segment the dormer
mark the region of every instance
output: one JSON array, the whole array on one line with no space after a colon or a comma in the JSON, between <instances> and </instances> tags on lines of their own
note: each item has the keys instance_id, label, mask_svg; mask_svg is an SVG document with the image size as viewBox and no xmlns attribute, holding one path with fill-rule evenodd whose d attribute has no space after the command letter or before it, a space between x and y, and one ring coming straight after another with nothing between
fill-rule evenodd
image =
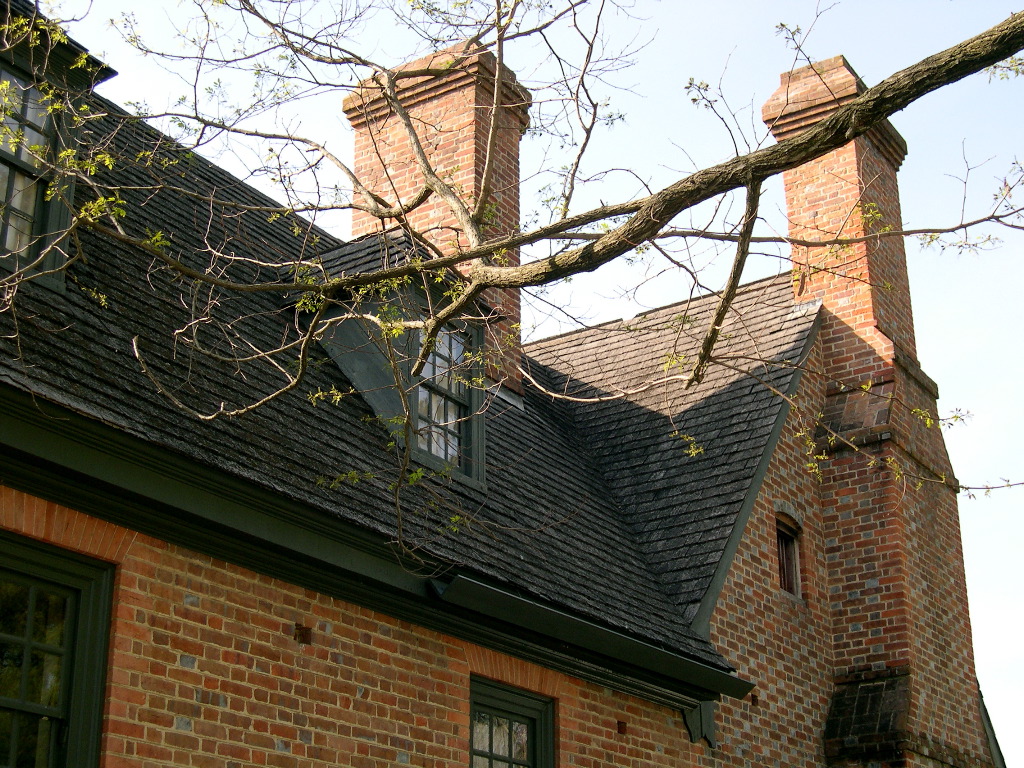
<instances>
[{"instance_id":1,"label":"dormer","mask_svg":"<svg viewBox=\"0 0 1024 768\"><path fill-rule=\"evenodd\" d=\"M457 319L440 331L418 374L412 372L422 347L422 334L414 328L400 332L395 328L399 322L417 321L428 314L430 307L441 299L446 286L442 284L424 286L409 282L350 296L343 306L328 310L324 318L329 326L320 339L323 347L374 412L378 421L387 429L398 448L406 448L417 465L429 471L479 483L484 480L485 433L483 411L488 386L485 376L483 323L472 318ZM382 269L428 255L401 230L397 229L381 234L364 236L325 256L322 264L330 277ZM478 317L488 314L485 308Z\"/></svg>"}]
</instances>

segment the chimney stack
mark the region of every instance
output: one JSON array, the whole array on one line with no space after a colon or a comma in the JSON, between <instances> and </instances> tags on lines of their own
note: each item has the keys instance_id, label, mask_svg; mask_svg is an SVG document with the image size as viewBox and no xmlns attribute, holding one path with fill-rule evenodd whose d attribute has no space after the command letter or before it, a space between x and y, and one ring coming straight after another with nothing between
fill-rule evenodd
<instances>
[{"instance_id":1,"label":"chimney stack","mask_svg":"<svg viewBox=\"0 0 1024 768\"><path fill-rule=\"evenodd\" d=\"M490 191L486 204L489 214L486 236L499 237L519 230L519 142L529 123L530 96L507 68L502 70L500 109L493 109L497 60L488 50L465 52L459 47L439 52L404 66L401 70L438 69L444 73L399 80L399 98L412 119L418 139L431 166L440 177L452 185L468 208L473 209L483 190L489 131L497 110L497 131L493 149ZM355 131L355 173L366 187L390 202L409 202L425 185L407 129L382 94L380 87L368 80L345 100L343 108ZM488 373L512 390L521 392L520 359L520 298L518 289L493 289L484 293L482 301L494 319L487 325L485 351L489 360ZM436 194L406 216L406 224L427 236L444 254L454 253L468 245L463 231L448 205ZM376 232L403 221L384 222L362 211L353 211L352 236ZM519 251L512 250L495 257L504 264L519 265Z\"/></svg>"},{"instance_id":2,"label":"chimney stack","mask_svg":"<svg viewBox=\"0 0 1024 768\"><path fill-rule=\"evenodd\" d=\"M887 120L863 137L784 174L791 238L815 241L862 238L888 229L902 229L902 222L896 174L907 152L906 143ZM868 343L877 356L877 365L891 365L897 350L916 359L916 349L903 238L893 238L816 248L793 247L794 285L798 299L821 298L828 311ZM763 118L779 142L802 132L861 94L867 88L841 55L783 75L780 87L763 107ZM839 355L829 377L855 385L880 373L864 359L839 362Z\"/></svg>"},{"instance_id":3,"label":"chimney stack","mask_svg":"<svg viewBox=\"0 0 1024 768\"><path fill-rule=\"evenodd\" d=\"M821 420L831 433L820 433L822 529L828 573L827 591L831 620L835 688L825 733L825 753L832 764L903 764L908 754L927 756L949 765L982 765L991 757L978 751L986 742L975 675L954 481L940 429L922 418L936 415L937 388L917 362L905 252L902 237L872 238L874 234L902 228L896 173L905 155L906 143L887 121L844 146L784 174L791 238L808 241L840 241L823 247L794 244L792 252L796 301L821 298L824 314L818 340L826 388ZM866 87L841 55L783 75L780 87L763 107L763 118L780 142L809 128L861 94Z\"/></svg>"}]
</instances>

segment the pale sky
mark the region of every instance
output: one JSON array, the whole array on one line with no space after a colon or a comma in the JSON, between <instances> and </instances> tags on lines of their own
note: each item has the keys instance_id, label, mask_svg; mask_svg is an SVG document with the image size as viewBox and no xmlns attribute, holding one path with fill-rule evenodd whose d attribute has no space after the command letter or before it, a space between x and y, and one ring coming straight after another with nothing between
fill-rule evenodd
<instances>
[{"instance_id":1,"label":"pale sky","mask_svg":"<svg viewBox=\"0 0 1024 768\"><path fill-rule=\"evenodd\" d=\"M718 124L693 108L684 90L690 77L721 85L731 106L761 138L760 106L778 85L778 73L793 66L793 53L774 32L780 22L814 28L805 47L815 60L843 54L869 86L926 56L993 25L1020 8L1002 0L846 0L832 4L815 23L816 4L807 0L723 0L714 5L698 0L637 0L635 15L647 19L615 25L649 45L635 57L638 65L618 79L631 90L612 94L627 118L594 147L601 164L630 168L658 182L677 178L679 171L725 159L732 148ZM919 251L913 242L908 247L919 356L924 370L940 384L940 411L967 410L973 418L947 432L947 442L959 480L968 485L1024 480L1024 464L1018 432L1024 425L1024 406L1015 386L1023 374L1021 333L1024 238L998 233L1006 241L997 249L971 255ZM904 221L907 227L941 226L984 210L1011 162L1024 156L1020 141L1024 112L1024 80L989 83L983 74L928 96L892 120L910 146L900 177ZM1020 590L1024 578L1014 564L1024 548L1024 489L995 491L989 498L961 499L961 516L978 675L1008 765L1024 764L1024 735L1019 725L1020 691L1024 689L1024 623ZM144 93L156 105L162 93L151 62L126 51L100 22L130 5L104 0L93 4L92 20L73 29L72 36L123 74L101 89L106 96L123 102ZM640 303L617 298L613 285L637 282L636 274L619 267L571 283L572 303L577 312L597 321L631 315L643 308L681 299L670 280L656 281L639 293ZM767 191L764 214L779 232L786 229L779 209L780 183ZM391 36L373 42L396 63L405 57L400 41ZM594 198L615 199L617 190L610 181ZM773 267L754 264L746 277L754 279ZM511 59L510 64L526 80L530 74Z\"/></svg>"}]
</instances>

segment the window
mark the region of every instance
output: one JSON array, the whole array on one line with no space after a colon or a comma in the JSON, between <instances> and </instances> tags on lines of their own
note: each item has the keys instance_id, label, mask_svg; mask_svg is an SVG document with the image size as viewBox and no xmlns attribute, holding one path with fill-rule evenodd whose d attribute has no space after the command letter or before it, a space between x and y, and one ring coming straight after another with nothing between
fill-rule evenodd
<instances>
[{"instance_id":1,"label":"window","mask_svg":"<svg viewBox=\"0 0 1024 768\"><path fill-rule=\"evenodd\" d=\"M777 545L779 586L784 590L794 595L800 596L799 573L799 551L798 547L799 527L797 523L790 519L776 515L776 537Z\"/></svg>"},{"instance_id":2,"label":"window","mask_svg":"<svg viewBox=\"0 0 1024 768\"><path fill-rule=\"evenodd\" d=\"M437 459L460 470L462 474L482 479L482 457L479 449L482 445L482 421L479 417L481 398L481 384L477 380L476 361L473 353L476 343L472 329L447 328L439 334L422 370L415 397L416 406L415 419L416 447L421 453Z\"/></svg>"},{"instance_id":3,"label":"window","mask_svg":"<svg viewBox=\"0 0 1024 768\"><path fill-rule=\"evenodd\" d=\"M0 678L0 765L4 768L85 768L98 762L106 645L109 623L112 570L106 565L5 533L0 536Z\"/></svg>"},{"instance_id":4,"label":"window","mask_svg":"<svg viewBox=\"0 0 1024 768\"><path fill-rule=\"evenodd\" d=\"M467 353L470 343L466 333L455 330L443 330L437 337L434 347L427 358L422 374L423 379L418 389L417 428L417 440L419 448L447 462L459 463L465 442L464 425L470 413L467 374Z\"/></svg>"},{"instance_id":5,"label":"window","mask_svg":"<svg viewBox=\"0 0 1024 768\"><path fill-rule=\"evenodd\" d=\"M42 232L47 182L42 175L45 157L54 140L53 121L46 108L39 90L26 79L5 68L0 68L0 104L4 110L0 134L0 188L4 193L4 203L0 220L0 253L11 271L30 264L33 257L33 244Z\"/></svg>"},{"instance_id":6,"label":"window","mask_svg":"<svg viewBox=\"0 0 1024 768\"><path fill-rule=\"evenodd\" d=\"M554 768L554 705L550 699L525 691L474 678L471 683L471 768Z\"/></svg>"}]
</instances>

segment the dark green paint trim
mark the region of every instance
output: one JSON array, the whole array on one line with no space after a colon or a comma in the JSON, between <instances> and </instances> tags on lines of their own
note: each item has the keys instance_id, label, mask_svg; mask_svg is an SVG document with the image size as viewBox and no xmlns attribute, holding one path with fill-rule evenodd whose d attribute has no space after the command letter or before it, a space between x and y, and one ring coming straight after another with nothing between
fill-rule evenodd
<instances>
[{"instance_id":1,"label":"dark green paint trim","mask_svg":"<svg viewBox=\"0 0 1024 768\"><path fill-rule=\"evenodd\" d=\"M716 710L716 702L703 702L697 706L683 712L684 721L692 743L698 743L703 739L713 748L717 748L717 744L714 718Z\"/></svg>"},{"instance_id":2,"label":"dark green paint trim","mask_svg":"<svg viewBox=\"0 0 1024 768\"><path fill-rule=\"evenodd\" d=\"M753 688L753 684L740 679L726 671L712 667L702 662L671 652L536 602L513 594L464 575L458 575L439 592L441 599L493 618L502 619L513 617L516 624L522 627L596 653L604 654L628 663L639 669L692 686L696 700L706 700L708 691L741 699Z\"/></svg>"},{"instance_id":3,"label":"dark green paint trim","mask_svg":"<svg viewBox=\"0 0 1024 768\"><path fill-rule=\"evenodd\" d=\"M534 721L533 744L533 768L555 768L555 748L554 703L552 699L529 691L497 683L481 677L471 676L470 692L471 706L471 713L479 707L528 718Z\"/></svg>"},{"instance_id":4,"label":"dark green paint trim","mask_svg":"<svg viewBox=\"0 0 1024 768\"><path fill-rule=\"evenodd\" d=\"M70 588L77 593L77 605L73 629L70 698L67 704L67 732L64 740L66 752L64 765L68 768L94 768L99 765L109 635L115 566L75 553L66 551L25 537L0 530L0 550L5 568Z\"/></svg>"},{"instance_id":5,"label":"dark green paint trim","mask_svg":"<svg viewBox=\"0 0 1024 768\"><path fill-rule=\"evenodd\" d=\"M5 481L15 467L15 453L22 455L22 462L38 466L46 461L61 469L45 484L22 472L21 484L31 483L34 494L53 499L58 487L64 486L63 503L136 530L189 547L204 538L217 545L211 554L229 560L258 545L275 552L287 547L324 566L342 568L402 590L425 596L423 581L403 568L387 543L369 533L342 524L335 518L169 452L88 419L0 387L0 447L10 458L0 470L0 482Z\"/></svg>"},{"instance_id":6,"label":"dark green paint trim","mask_svg":"<svg viewBox=\"0 0 1024 768\"><path fill-rule=\"evenodd\" d=\"M692 629L705 637L709 637L711 618L750 518L755 503L761 491L761 487L791 410L787 401L783 402L745 498L739 512L731 533L707 590L692 617L691 624ZM795 366L795 372L786 395L791 396L797 392L803 375L802 363L810 353L821 327L822 313L819 302L816 318L808 332L803 349Z\"/></svg>"},{"instance_id":7,"label":"dark green paint trim","mask_svg":"<svg viewBox=\"0 0 1024 768\"><path fill-rule=\"evenodd\" d=\"M349 523L163 450L94 420L41 401L0 384L0 483L171 543L446 634L675 709L689 708L704 700L716 699L720 692L695 681L667 676L660 670L638 667L632 659L579 646L573 638L557 638L521 626L515 621L500 621L429 596L428 581L411 574L383 537L354 527Z\"/></svg>"}]
</instances>

